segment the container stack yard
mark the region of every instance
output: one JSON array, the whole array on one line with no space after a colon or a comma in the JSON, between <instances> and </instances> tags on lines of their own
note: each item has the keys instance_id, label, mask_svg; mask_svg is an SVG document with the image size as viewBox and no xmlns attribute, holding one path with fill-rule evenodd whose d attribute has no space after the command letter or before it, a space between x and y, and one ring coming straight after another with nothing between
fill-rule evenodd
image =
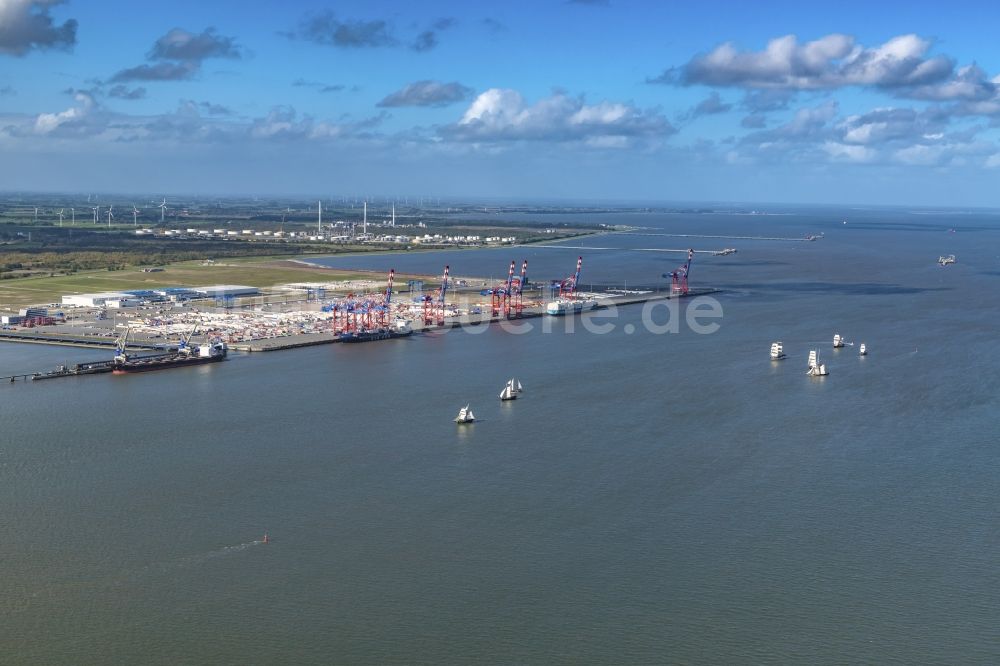
<instances>
[{"instance_id":1,"label":"container stack yard","mask_svg":"<svg viewBox=\"0 0 1000 666\"><path fill-rule=\"evenodd\" d=\"M417 332L553 314L573 314L597 308L708 293L715 290L691 289L689 282L692 252L683 266L663 276L671 279L669 291L653 288L624 290L607 287L595 293L578 292L582 257L577 260L575 272L564 280L529 284L526 259L521 265L520 274L515 274L516 260L509 264L506 280L488 287L482 278L454 278L446 265L436 287L425 292L423 280L399 280L407 289L397 289L397 275L392 269L384 283L368 280L282 285L263 290L239 285L221 285L193 288L165 288L118 292L67 295L62 305L31 309L31 320L14 319L0 331L0 339L77 346L112 347L125 328L131 331L130 343L141 349L171 349L190 331L197 327L199 342L217 338L236 351L266 351L357 339L358 333L371 336L373 332L407 330Z\"/></svg>"}]
</instances>

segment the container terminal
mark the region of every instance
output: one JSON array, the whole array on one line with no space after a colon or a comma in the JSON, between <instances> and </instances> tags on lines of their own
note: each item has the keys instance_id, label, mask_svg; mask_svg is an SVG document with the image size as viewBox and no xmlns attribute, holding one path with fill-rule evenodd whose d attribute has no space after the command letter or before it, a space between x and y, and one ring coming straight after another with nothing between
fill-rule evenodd
<instances>
[{"instance_id":1,"label":"container terminal","mask_svg":"<svg viewBox=\"0 0 1000 666\"><path fill-rule=\"evenodd\" d=\"M109 349L109 361L61 367L44 373L4 377L0 380L66 377L109 372L133 372L223 360L227 351L259 352L341 342L375 342L423 332L547 316L570 316L591 310L713 293L716 289L690 287L689 278L694 251L688 251L687 261L673 272L663 274L661 284L622 289L611 286L592 286L588 292L580 289L583 257L578 257L574 272L564 279L536 283L528 280L528 261L510 263L506 279L492 284L480 278L452 276L446 265L434 289L425 289L425 280L409 279L404 289L397 285L395 271L390 271L383 286L372 280L282 285L265 291L239 285L219 285L196 289L179 288L65 295L61 307L33 308L16 317L5 317L0 340Z\"/></svg>"}]
</instances>

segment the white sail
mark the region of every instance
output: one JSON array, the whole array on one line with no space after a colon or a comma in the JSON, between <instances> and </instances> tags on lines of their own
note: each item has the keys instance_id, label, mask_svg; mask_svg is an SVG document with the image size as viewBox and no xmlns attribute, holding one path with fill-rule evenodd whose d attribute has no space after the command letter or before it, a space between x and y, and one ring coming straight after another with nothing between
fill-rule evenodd
<instances>
[{"instance_id":1,"label":"white sail","mask_svg":"<svg viewBox=\"0 0 1000 666\"><path fill-rule=\"evenodd\" d=\"M835 334L833 340L833 348L839 348L844 346L844 341L839 334Z\"/></svg>"},{"instance_id":2,"label":"white sail","mask_svg":"<svg viewBox=\"0 0 1000 666\"><path fill-rule=\"evenodd\" d=\"M814 350L810 350L807 374L810 376L826 376L828 373L825 364L819 363L818 352Z\"/></svg>"},{"instance_id":3,"label":"white sail","mask_svg":"<svg viewBox=\"0 0 1000 666\"><path fill-rule=\"evenodd\" d=\"M471 410L469 405L467 405L461 409L458 415L454 420L458 423L468 423L476 420Z\"/></svg>"},{"instance_id":4,"label":"white sail","mask_svg":"<svg viewBox=\"0 0 1000 666\"><path fill-rule=\"evenodd\" d=\"M859 355L863 356L868 354L867 353L867 349L865 343L861 343L859 349Z\"/></svg>"},{"instance_id":5,"label":"white sail","mask_svg":"<svg viewBox=\"0 0 1000 666\"><path fill-rule=\"evenodd\" d=\"M785 357L783 350L783 345L781 341L775 342L771 345L770 356L772 360L776 360L781 359Z\"/></svg>"},{"instance_id":6,"label":"white sail","mask_svg":"<svg viewBox=\"0 0 1000 666\"><path fill-rule=\"evenodd\" d=\"M508 383L500 394L500 400L509 400L516 399L517 396L511 384Z\"/></svg>"},{"instance_id":7,"label":"white sail","mask_svg":"<svg viewBox=\"0 0 1000 666\"><path fill-rule=\"evenodd\" d=\"M518 393L523 392L523 387L519 380L513 379L511 381L513 390Z\"/></svg>"}]
</instances>

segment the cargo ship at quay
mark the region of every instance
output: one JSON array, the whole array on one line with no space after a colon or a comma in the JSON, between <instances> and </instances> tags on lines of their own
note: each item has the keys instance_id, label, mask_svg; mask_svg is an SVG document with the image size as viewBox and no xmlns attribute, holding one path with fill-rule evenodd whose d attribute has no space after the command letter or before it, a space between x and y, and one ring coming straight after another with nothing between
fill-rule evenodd
<instances>
[{"instance_id":1,"label":"cargo ship at quay","mask_svg":"<svg viewBox=\"0 0 1000 666\"><path fill-rule=\"evenodd\" d=\"M197 327L181 340L176 351L164 354L140 356L130 356L125 349L131 329L127 329L116 342L116 353L111 364L112 374L126 374L213 363L225 360L227 353L227 347L221 339L217 339L191 347L190 340L196 331Z\"/></svg>"},{"instance_id":2,"label":"cargo ship at quay","mask_svg":"<svg viewBox=\"0 0 1000 666\"><path fill-rule=\"evenodd\" d=\"M116 357L112 367L112 374L125 374L212 363L225 360L227 353L225 343L219 341L208 344L200 345L190 351L171 352L167 354L130 357L126 356L122 358Z\"/></svg>"},{"instance_id":3,"label":"cargo ship at quay","mask_svg":"<svg viewBox=\"0 0 1000 666\"><path fill-rule=\"evenodd\" d=\"M229 351L260 352L342 342L355 344L409 337L414 333L478 326L506 320L549 316L568 317L609 307L714 293L719 290L711 288L689 290L688 279L693 251L689 251L686 263L664 276L672 279L668 290L659 285L635 286L630 290L604 288L591 294L578 291L583 257L577 259L575 272L565 279L530 287L537 296L527 301L527 260L523 263L520 276L515 275L515 262L511 261L506 279L478 292L489 300L476 302L464 280L458 280L459 289L466 287L456 303L445 303L452 282L446 265L439 289L397 304L392 300L395 271L390 269L388 284L383 292L340 297L311 313L314 329L290 333L288 323L277 336L246 339L234 333L232 321L244 326L256 315L243 311L235 316L229 312L174 312L181 324L193 326L174 347L153 340L160 337L158 322L132 321L113 342L97 338L92 341L76 333L9 330L0 331L0 340L84 346L114 345L115 353L112 360L60 365L56 370L0 377L12 383L19 380L60 378L102 373L127 374L225 361ZM199 344L191 343L199 328L209 329L208 341ZM158 350L140 354L139 349Z\"/></svg>"},{"instance_id":4,"label":"cargo ship at quay","mask_svg":"<svg viewBox=\"0 0 1000 666\"><path fill-rule=\"evenodd\" d=\"M397 320L393 326L381 327L372 329L350 330L342 332L338 336L339 342L354 343L377 341L405 337L412 335L413 331L410 320Z\"/></svg>"}]
</instances>

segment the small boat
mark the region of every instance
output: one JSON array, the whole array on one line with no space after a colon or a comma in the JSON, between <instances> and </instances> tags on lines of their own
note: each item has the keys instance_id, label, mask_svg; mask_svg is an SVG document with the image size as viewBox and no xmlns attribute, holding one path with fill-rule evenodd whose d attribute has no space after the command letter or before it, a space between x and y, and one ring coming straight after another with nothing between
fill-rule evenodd
<instances>
[{"instance_id":1,"label":"small boat","mask_svg":"<svg viewBox=\"0 0 1000 666\"><path fill-rule=\"evenodd\" d=\"M506 401L515 400L518 396L517 390L513 384L514 380L512 379L507 383L502 391L499 396L501 401Z\"/></svg>"},{"instance_id":2,"label":"small boat","mask_svg":"<svg viewBox=\"0 0 1000 666\"><path fill-rule=\"evenodd\" d=\"M825 365L819 362L818 352L815 349L809 352L808 363L808 367L807 374L810 376L824 376L829 375Z\"/></svg>"},{"instance_id":3,"label":"small boat","mask_svg":"<svg viewBox=\"0 0 1000 666\"><path fill-rule=\"evenodd\" d=\"M783 342L777 341L772 343L770 351L770 357L772 361L785 359L786 355L783 350Z\"/></svg>"},{"instance_id":4,"label":"small boat","mask_svg":"<svg viewBox=\"0 0 1000 666\"><path fill-rule=\"evenodd\" d=\"M844 339L838 334L835 334L833 338L833 346L835 349L844 347L845 343Z\"/></svg>"},{"instance_id":5,"label":"small boat","mask_svg":"<svg viewBox=\"0 0 1000 666\"><path fill-rule=\"evenodd\" d=\"M939 256L938 263L941 267L956 263L956 258L954 254L946 256Z\"/></svg>"},{"instance_id":6,"label":"small boat","mask_svg":"<svg viewBox=\"0 0 1000 666\"><path fill-rule=\"evenodd\" d=\"M865 343L861 343L859 349L859 356L866 356L867 354L867 349Z\"/></svg>"},{"instance_id":7,"label":"small boat","mask_svg":"<svg viewBox=\"0 0 1000 666\"><path fill-rule=\"evenodd\" d=\"M475 421L475 416L471 410L469 405L467 405L461 409L458 415L454 420L457 424L464 424L471 423Z\"/></svg>"}]
</instances>

